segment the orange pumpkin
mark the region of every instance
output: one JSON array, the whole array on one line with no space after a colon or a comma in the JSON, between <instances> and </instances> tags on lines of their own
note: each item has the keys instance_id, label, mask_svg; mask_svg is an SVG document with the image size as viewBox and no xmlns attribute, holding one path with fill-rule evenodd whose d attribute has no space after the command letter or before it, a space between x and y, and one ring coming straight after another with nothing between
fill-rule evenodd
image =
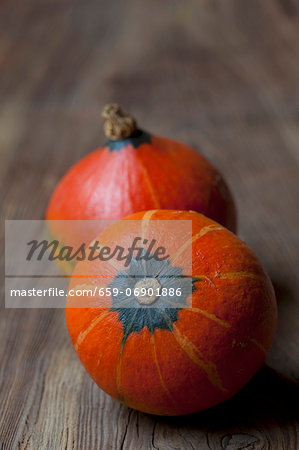
<instances>
[{"instance_id":1,"label":"orange pumpkin","mask_svg":"<svg viewBox=\"0 0 299 450\"><path fill-rule=\"evenodd\" d=\"M161 415L181 415L203 410L226 400L242 388L262 365L272 342L276 326L276 302L271 282L255 255L242 241L222 226L200 214L190 211L157 210L136 214L114 224L101 233L97 239L102 245L114 247L116 242L125 248L130 247L133 235L150 239L155 238L159 243L168 242L169 264L162 270L150 269L144 262L135 260L132 271L131 266L126 270L123 261L102 261L84 262L77 264L69 289L76 295L68 298L66 313L67 325L71 339L82 363L99 387L116 399L130 407L144 412ZM160 297L141 302L138 292L130 298L130 307L123 307L117 302L118 294L91 299L88 308L76 294L78 287L105 288L134 286L135 282L147 286L170 286L184 290L185 283L191 283L192 289L181 297L175 296L159 305ZM192 236L178 246L177 236L171 236L170 227L150 227L151 223L159 226L159 220L176 221L192 221ZM191 272L186 271L191 250L192 254ZM82 278L87 269L90 275Z\"/></svg>"},{"instance_id":2,"label":"orange pumpkin","mask_svg":"<svg viewBox=\"0 0 299 450\"><path fill-rule=\"evenodd\" d=\"M117 105L110 105L104 109L105 131L108 138L106 145L83 158L68 171L56 188L49 203L46 218L50 220L74 220L97 219L116 220L137 212L155 208L193 210L204 214L236 232L236 210L231 194L225 182L217 170L199 153L183 144L169 139L152 135L138 129L134 120L127 114L122 112Z\"/></svg>"}]
</instances>

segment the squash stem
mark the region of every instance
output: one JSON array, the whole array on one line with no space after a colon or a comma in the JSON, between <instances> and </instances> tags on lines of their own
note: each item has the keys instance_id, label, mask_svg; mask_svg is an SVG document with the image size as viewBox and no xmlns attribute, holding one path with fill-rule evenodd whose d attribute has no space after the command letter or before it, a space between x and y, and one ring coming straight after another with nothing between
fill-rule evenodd
<instances>
[{"instance_id":1,"label":"squash stem","mask_svg":"<svg viewBox=\"0 0 299 450\"><path fill-rule=\"evenodd\" d=\"M129 114L121 109L121 107L117 104L108 104L103 108L102 116L105 120L104 125L104 132L108 139L113 140L118 140L127 138L131 136L137 130L137 125L135 119Z\"/></svg>"}]
</instances>

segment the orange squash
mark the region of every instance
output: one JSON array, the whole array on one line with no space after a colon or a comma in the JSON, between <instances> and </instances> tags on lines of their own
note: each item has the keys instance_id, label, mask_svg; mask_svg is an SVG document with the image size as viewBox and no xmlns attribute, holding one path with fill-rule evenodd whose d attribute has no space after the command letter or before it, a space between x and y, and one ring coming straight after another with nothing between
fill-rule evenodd
<instances>
[{"instance_id":1,"label":"orange squash","mask_svg":"<svg viewBox=\"0 0 299 450\"><path fill-rule=\"evenodd\" d=\"M133 269L124 267L124 261L105 262L100 260L89 262L89 276L85 278L81 276L87 271L87 262L78 263L69 287L75 295L67 297L66 322L71 339L82 363L95 382L108 394L128 406L144 412L161 415L179 415L201 411L229 398L245 385L263 364L272 342L276 326L277 314L275 297L271 281L252 251L232 233L217 223L200 214L191 211L156 210L136 214L114 224L101 233L97 240L103 245L113 247L118 243L128 249L134 235L150 239L155 238L159 243L168 242L169 263L166 268L157 270L139 261L134 261ZM121 307L117 300L118 294L91 299L89 304L80 303L83 298L76 296L79 287L103 289L117 287L134 287L137 283L153 287L170 285L185 292L183 297L177 295L159 305L160 296L141 301L138 292L130 298L129 306ZM187 220L192 222L192 236L178 246L176 236L171 234L170 227L150 227L151 224L159 224L159 220L176 221ZM188 254L192 251L191 272L186 271ZM187 282L193 286L191 292L184 291L184 287Z\"/></svg>"},{"instance_id":2,"label":"orange squash","mask_svg":"<svg viewBox=\"0 0 299 450\"><path fill-rule=\"evenodd\" d=\"M178 209L187 210L191 209L204 214L236 232L236 211L232 196L225 182L217 170L201 154L181 143L165 138L152 135L137 128L135 121L127 114L121 111L117 105L108 105L105 109L103 115L106 121L104 127L108 140L106 144L83 158L68 171L56 188L49 202L46 218L50 220L74 220L97 219L116 220L137 212L153 209Z\"/></svg>"}]
</instances>

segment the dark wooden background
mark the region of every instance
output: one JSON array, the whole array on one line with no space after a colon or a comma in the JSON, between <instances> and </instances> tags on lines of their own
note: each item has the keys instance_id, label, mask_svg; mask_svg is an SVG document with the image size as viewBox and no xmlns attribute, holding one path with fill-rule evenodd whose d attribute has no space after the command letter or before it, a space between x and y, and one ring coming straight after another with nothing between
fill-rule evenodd
<instances>
[{"instance_id":1,"label":"dark wooden background","mask_svg":"<svg viewBox=\"0 0 299 450\"><path fill-rule=\"evenodd\" d=\"M1 310L0 331L0 449L7 449L214 449L298 449L298 419L299 269L299 4L294 0L130 0L126 1L96 0L2 0L0 6L1 37L0 42L1 83L0 90L1 219L41 219L55 184L71 164L103 142L100 113L105 102L118 101L137 116L143 127L153 132L187 142L201 150L225 175L235 195L239 212L239 234L256 252L268 270L275 286L279 308L279 323L276 339L264 369L233 399L207 412L184 418L157 418L130 410L111 399L99 390L82 368L68 339L63 310Z\"/></svg>"}]
</instances>

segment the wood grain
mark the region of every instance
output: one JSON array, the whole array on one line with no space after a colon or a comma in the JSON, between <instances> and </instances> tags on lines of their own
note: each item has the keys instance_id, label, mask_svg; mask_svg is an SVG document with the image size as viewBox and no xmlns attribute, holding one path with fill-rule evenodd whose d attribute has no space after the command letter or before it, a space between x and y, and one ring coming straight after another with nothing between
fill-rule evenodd
<instances>
[{"instance_id":1,"label":"wood grain","mask_svg":"<svg viewBox=\"0 0 299 450\"><path fill-rule=\"evenodd\" d=\"M69 0L15 1L2 0L0 7L1 36L0 45L1 82L0 93L1 217L8 219L43 219L47 202L56 182L73 163L103 142L99 112L107 101L119 101L136 116L145 129L184 141L198 148L223 172L235 194L239 212L239 234L257 253L273 279L279 305L279 323L276 339L264 369L233 399L206 412L189 417L168 419L153 417L130 410L116 403L97 388L80 365L69 341L62 310L10 310L1 308L0 327L0 408L0 449L227 449L298 449L298 357L299 329L297 324L299 309L299 86L299 3L295 0L189 0L182 2L175 0L129 0L124 2ZM1 226L2 246L4 232Z\"/></svg>"}]
</instances>

